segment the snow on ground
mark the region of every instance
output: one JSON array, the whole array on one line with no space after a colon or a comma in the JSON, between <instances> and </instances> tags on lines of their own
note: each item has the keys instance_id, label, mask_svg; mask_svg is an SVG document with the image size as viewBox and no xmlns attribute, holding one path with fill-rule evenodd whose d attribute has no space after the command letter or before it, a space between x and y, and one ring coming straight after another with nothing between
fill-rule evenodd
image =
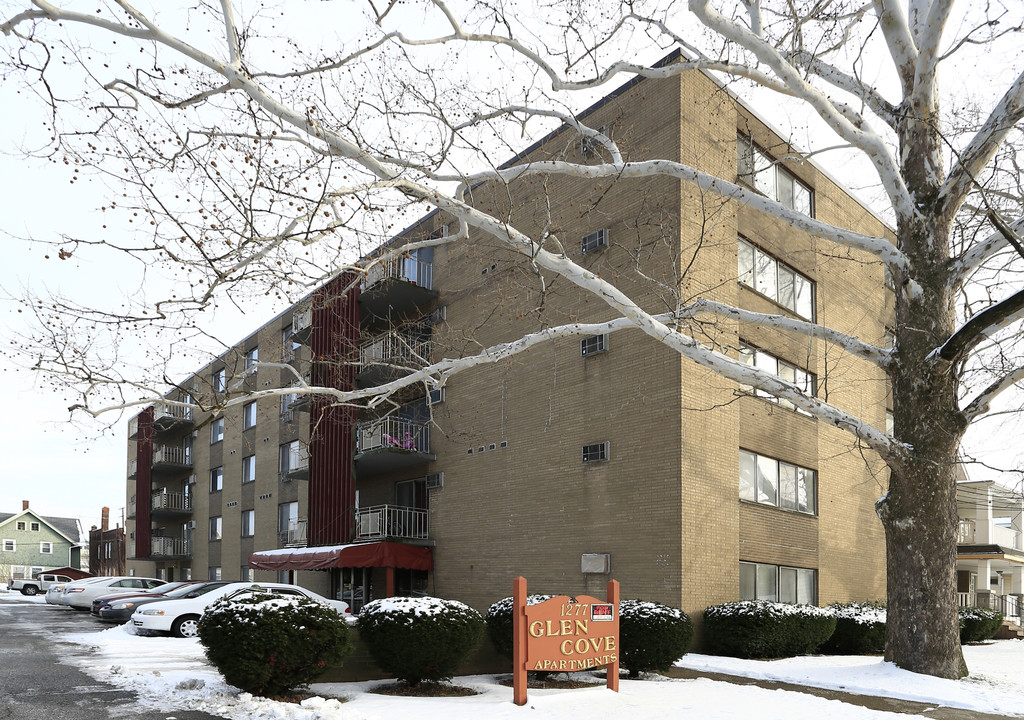
<instances>
[{"instance_id":1,"label":"snow on ground","mask_svg":"<svg viewBox=\"0 0 1024 720\"><path fill-rule=\"evenodd\" d=\"M235 720L388 720L405 715L424 720L462 720L523 718L528 708L531 720L589 720L597 716L631 716L647 720L676 719L689 715L706 720L747 720L755 709L758 717L794 720L862 720L892 718L894 714L791 691L725 683L707 679L679 680L655 677L642 681L620 680L620 693L612 693L601 683L583 690L530 690L526 709L512 704L512 689L498 684L495 676L467 676L456 678L455 683L476 689L480 695L458 698L414 698L385 696L366 692L382 681L312 685L311 690L319 695L298 705L254 698L227 685L205 659L198 640L136 636L125 626L96 632L76 633L62 639L81 647L82 654L65 653L61 660L73 663L98 680L137 692L143 706L166 710L200 710ZM858 694L903 698L1012 717L1024 717L1024 642L1007 640L963 648L972 676L962 681L949 681L909 673L873 657L805 657L774 661L754 661L689 654L676 664L680 667L845 691ZM40 602L42 598L28 598L0 592L0 601ZM908 720L925 715L898 715Z\"/></svg>"}]
</instances>

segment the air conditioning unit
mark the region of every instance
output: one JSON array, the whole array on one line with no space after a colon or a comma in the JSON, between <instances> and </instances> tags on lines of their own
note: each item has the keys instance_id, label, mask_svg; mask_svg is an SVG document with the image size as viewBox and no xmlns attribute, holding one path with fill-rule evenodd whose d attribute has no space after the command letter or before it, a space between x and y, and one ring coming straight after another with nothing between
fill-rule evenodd
<instances>
[{"instance_id":1,"label":"air conditioning unit","mask_svg":"<svg viewBox=\"0 0 1024 720\"><path fill-rule=\"evenodd\" d=\"M189 521L187 524L187 529L192 530L196 529L197 525L196 521Z\"/></svg>"},{"instance_id":2,"label":"air conditioning unit","mask_svg":"<svg viewBox=\"0 0 1024 720\"><path fill-rule=\"evenodd\" d=\"M426 489L438 489L443 487L443 472L426 475L425 482Z\"/></svg>"},{"instance_id":3,"label":"air conditioning unit","mask_svg":"<svg viewBox=\"0 0 1024 720\"><path fill-rule=\"evenodd\" d=\"M609 243L609 233L608 229L600 229L583 237L581 241L581 252L585 254L599 249L608 247Z\"/></svg>"},{"instance_id":4,"label":"air conditioning unit","mask_svg":"<svg viewBox=\"0 0 1024 720\"><path fill-rule=\"evenodd\" d=\"M187 480L187 484L192 485L196 484L196 476L195 474L191 474Z\"/></svg>"},{"instance_id":5,"label":"air conditioning unit","mask_svg":"<svg viewBox=\"0 0 1024 720\"><path fill-rule=\"evenodd\" d=\"M427 401L428 405L433 405L443 403L445 399L445 387L441 387L428 392Z\"/></svg>"}]
</instances>

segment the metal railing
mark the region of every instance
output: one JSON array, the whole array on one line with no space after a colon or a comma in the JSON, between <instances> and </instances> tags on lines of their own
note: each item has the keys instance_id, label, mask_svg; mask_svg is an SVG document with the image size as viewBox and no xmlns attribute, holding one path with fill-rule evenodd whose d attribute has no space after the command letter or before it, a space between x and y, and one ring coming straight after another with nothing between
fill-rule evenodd
<instances>
[{"instance_id":1,"label":"metal railing","mask_svg":"<svg viewBox=\"0 0 1024 720\"><path fill-rule=\"evenodd\" d=\"M285 475L298 472L308 471L309 465L309 451L307 446L299 441L290 445L288 451L288 463L287 467L282 467L281 472Z\"/></svg>"},{"instance_id":2,"label":"metal railing","mask_svg":"<svg viewBox=\"0 0 1024 720\"><path fill-rule=\"evenodd\" d=\"M190 555L190 544L188 540L169 537L153 537L151 540L151 555L156 556L177 557Z\"/></svg>"},{"instance_id":3,"label":"metal railing","mask_svg":"<svg viewBox=\"0 0 1024 720\"><path fill-rule=\"evenodd\" d=\"M151 510L164 510L191 511L191 497L183 493L168 493L158 492L151 495Z\"/></svg>"},{"instance_id":4,"label":"metal railing","mask_svg":"<svg viewBox=\"0 0 1024 720\"><path fill-rule=\"evenodd\" d=\"M987 607L1000 612L1006 618L1021 619L1021 595L1001 595L994 593L984 593L958 592L958 607Z\"/></svg>"},{"instance_id":5,"label":"metal railing","mask_svg":"<svg viewBox=\"0 0 1024 720\"><path fill-rule=\"evenodd\" d=\"M363 284L364 290L386 279L396 279L412 283L426 289L432 289L432 262L425 261L412 257L399 257L383 262L375 264L367 271Z\"/></svg>"},{"instance_id":6,"label":"metal railing","mask_svg":"<svg viewBox=\"0 0 1024 720\"><path fill-rule=\"evenodd\" d=\"M292 317L292 328L293 334L297 334L311 327L313 314L312 307L309 305L295 311Z\"/></svg>"},{"instance_id":7,"label":"metal railing","mask_svg":"<svg viewBox=\"0 0 1024 720\"><path fill-rule=\"evenodd\" d=\"M179 405L164 403L159 403L154 406L154 422L158 421L162 419L169 419L192 422L193 417L193 407L186 405Z\"/></svg>"},{"instance_id":8,"label":"metal railing","mask_svg":"<svg viewBox=\"0 0 1024 720\"><path fill-rule=\"evenodd\" d=\"M154 466L158 464L170 464L188 466L192 466L191 452L187 452L183 446L169 446L165 445L155 447L153 452L152 463Z\"/></svg>"},{"instance_id":9,"label":"metal railing","mask_svg":"<svg viewBox=\"0 0 1024 720\"><path fill-rule=\"evenodd\" d=\"M968 519L960 519L958 524L957 539L957 544L974 544L976 535L976 521Z\"/></svg>"},{"instance_id":10,"label":"metal railing","mask_svg":"<svg viewBox=\"0 0 1024 720\"><path fill-rule=\"evenodd\" d=\"M423 509L388 505L379 505L366 508L358 508L356 514L356 540L377 540L387 538L424 539L428 538L427 511Z\"/></svg>"},{"instance_id":11,"label":"metal railing","mask_svg":"<svg viewBox=\"0 0 1024 720\"><path fill-rule=\"evenodd\" d=\"M283 546L303 547L307 545L308 541L308 524L307 519L302 518L289 521L287 529L279 531L279 544Z\"/></svg>"},{"instance_id":12,"label":"metal railing","mask_svg":"<svg viewBox=\"0 0 1024 720\"><path fill-rule=\"evenodd\" d=\"M416 363L421 364L429 361L431 350L431 341L420 339L410 333L404 333L400 331L392 331L379 336L360 346L360 362L363 367L374 364L405 364Z\"/></svg>"},{"instance_id":13,"label":"metal railing","mask_svg":"<svg viewBox=\"0 0 1024 720\"><path fill-rule=\"evenodd\" d=\"M357 454L380 449L392 449L429 453L429 425L424 421L417 421L395 417L387 417L380 419L364 422L357 427Z\"/></svg>"}]
</instances>

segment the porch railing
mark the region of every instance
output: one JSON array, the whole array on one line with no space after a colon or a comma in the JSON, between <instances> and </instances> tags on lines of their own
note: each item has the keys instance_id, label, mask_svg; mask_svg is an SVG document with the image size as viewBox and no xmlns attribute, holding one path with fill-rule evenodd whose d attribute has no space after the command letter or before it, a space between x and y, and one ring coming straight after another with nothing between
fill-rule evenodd
<instances>
[{"instance_id":1,"label":"porch railing","mask_svg":"<svg viewBox=\"0 0 1024 720\"><path fill-rule=\"evenodd\" d=\"M424 539L428 538L427 511L423 509L389 505L380 505L357 509L356 516L356 540L377 540L387 538Z\"/></svg>"},{"instance_id":2,"label":"porch railing","mask_svg":"<svg viewBox=\"0 0 1024 720\"><path fill-rule=\"evenodd\" d=\"M374 364L407 364L418 361L421 363L429 361L431 350L431 341L417 338L411 334L399 332L390 332L375 338L360 346L360 362L364 367Z\"/></svg>"},{"instance_id":3,"label":"porch railing","mask_svg":"<svg viewBox=\"0 0 1024 720\"><path fill-rule=\"evenodd\" d=\"M985 593L979 594L968 592L958 592L958 606L963 607L986 607L999 611L1006 618L1021 619L1021 595L1000 595L993 593Z\"/></svg>"}]
</instances>

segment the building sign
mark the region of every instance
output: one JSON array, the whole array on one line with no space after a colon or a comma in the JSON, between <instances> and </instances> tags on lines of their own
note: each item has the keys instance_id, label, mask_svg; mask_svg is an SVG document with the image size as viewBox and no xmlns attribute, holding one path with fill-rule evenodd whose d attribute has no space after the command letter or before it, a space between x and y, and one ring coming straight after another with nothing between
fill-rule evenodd
<instances>
[{"instance_id":1,"label":"building sign","mask_svg":"<svg viewBox=\"0 0 1024 720\"><path fill-rule=\"evenodd\" d=\"M607 666L607 686L614 691L618 691L619 648L618 581L609 581L607 601L587 596L557 596L537 605L526 605L526 580L520 577L515 579L513 596L514 668L514 698L517 705L526 703L526 675L528 671L572 672Z\"/></svg>"}]
</instances>

